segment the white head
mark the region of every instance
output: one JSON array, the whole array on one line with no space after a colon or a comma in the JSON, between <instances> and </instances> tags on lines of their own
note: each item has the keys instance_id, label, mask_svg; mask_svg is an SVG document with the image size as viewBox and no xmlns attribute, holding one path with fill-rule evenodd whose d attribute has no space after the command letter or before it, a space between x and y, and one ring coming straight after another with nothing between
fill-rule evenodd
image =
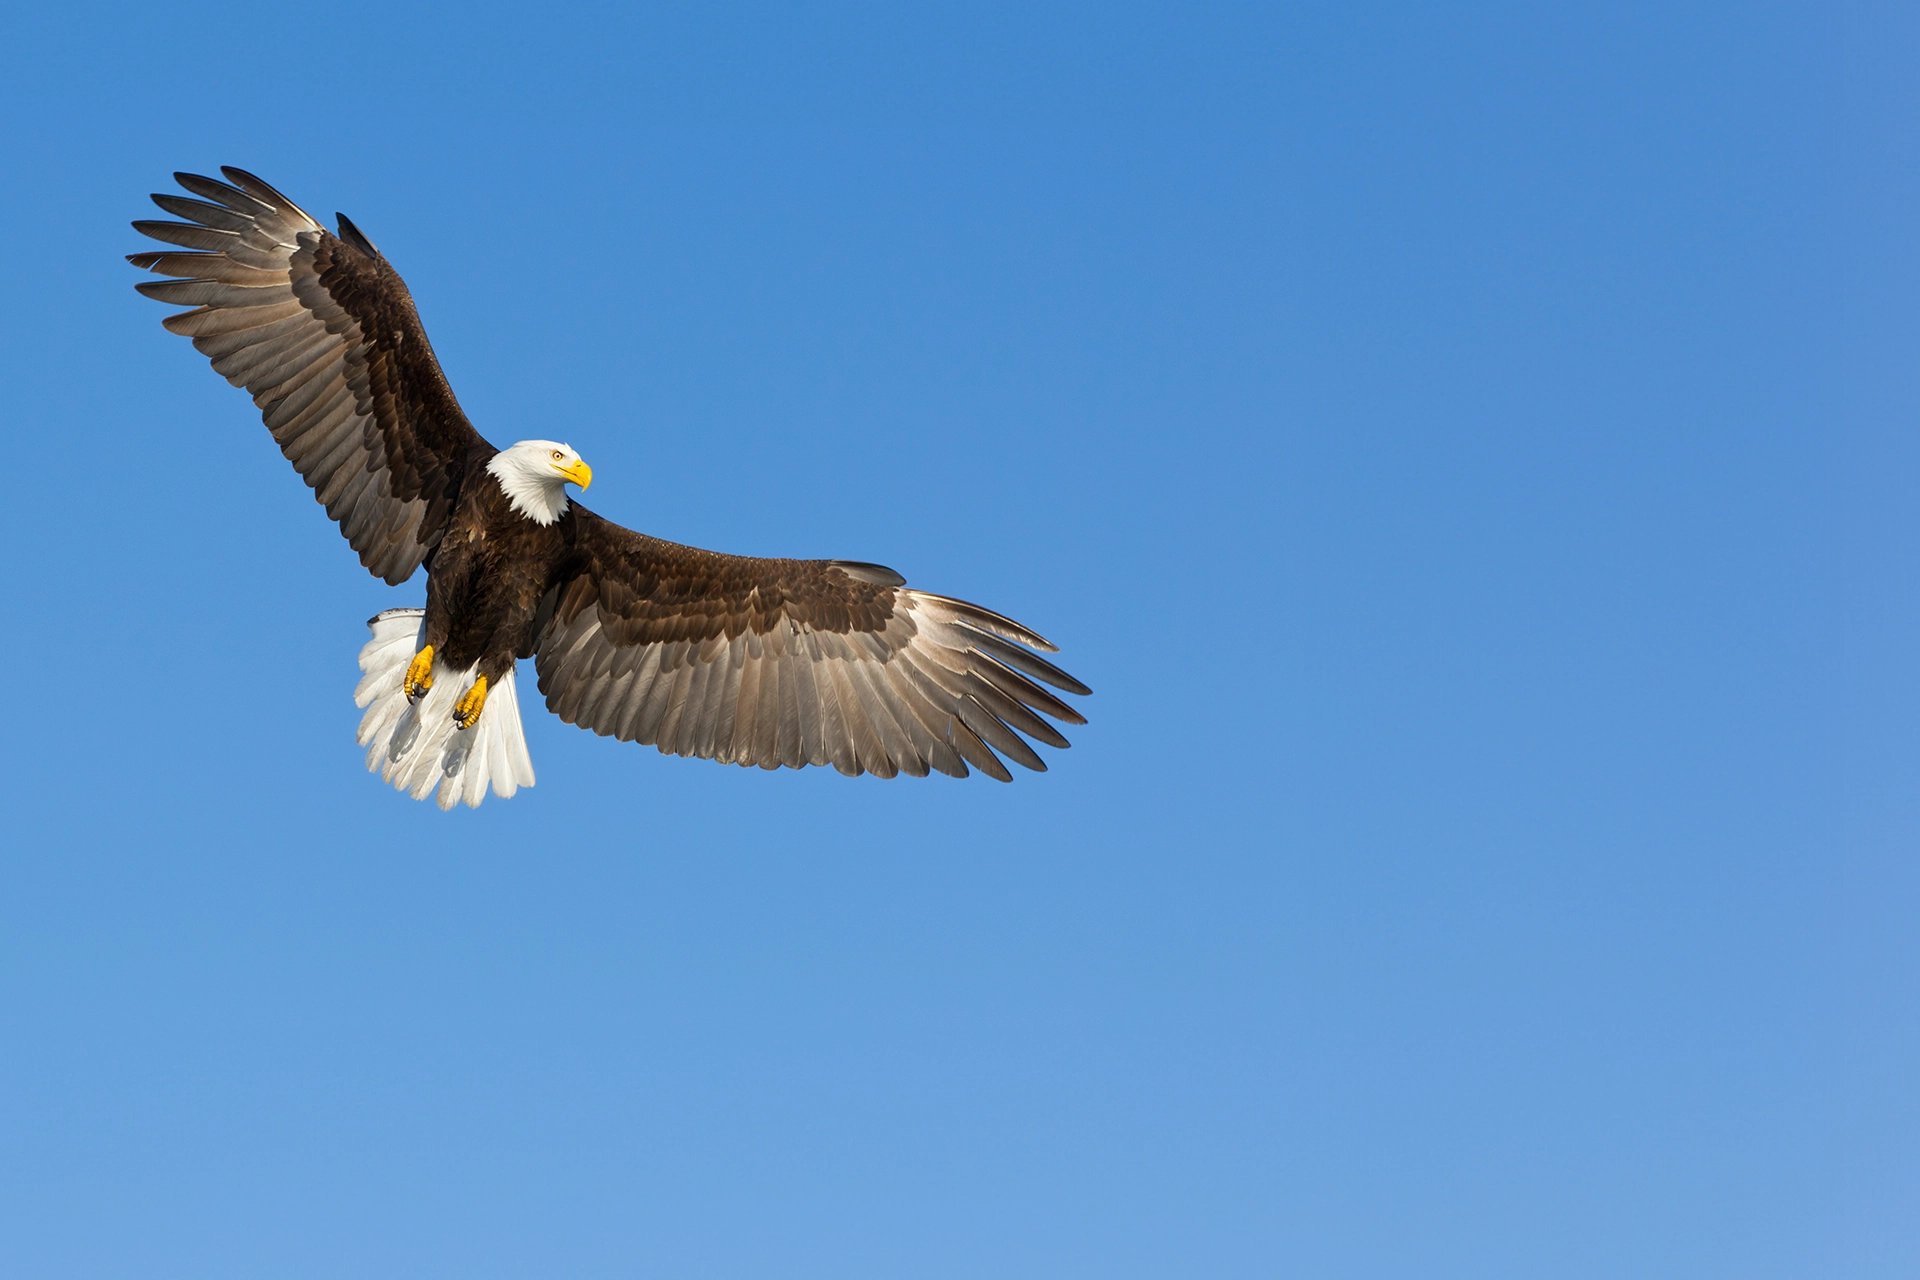
<instances>
[{"instance_id":1,"label":"white head","mask_svg":"<svg viewBox=\"0 0 1920 1280\"><path fill-rule=\"evenodd\" d=\"M585 490L591 482L591 469L569 445L547 440L528 440L519 442L497 453L487 464L487 471L493 475L508 498L513 510L543 526L552 524L566 512L569 504L563 488L570 481Z\"/></svg>"}]
</instances>

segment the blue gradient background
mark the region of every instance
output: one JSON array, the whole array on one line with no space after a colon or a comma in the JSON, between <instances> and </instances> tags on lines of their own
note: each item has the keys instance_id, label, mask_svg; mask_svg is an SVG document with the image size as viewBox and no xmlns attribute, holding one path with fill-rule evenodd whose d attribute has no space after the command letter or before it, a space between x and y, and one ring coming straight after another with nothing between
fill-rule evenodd
<instances>
[{"instance_id":1,"label":"blue gradient background","mask_svg":"<svg viewBox=\"0 0 1920 1280\"><path fill-rule=\"evenodd\" d=\"M13 655L0 764L10 785L0 877L0 1270L19 1277L1902 1277L1920 1274L1920 770L1915 488L1920 479L1920 20L1900 5L700 6L595 9L14 7L0 22L7 482L0 538ZM1037 626L1095 691L1074 748L1011 786L724 770L530 719L538 788L452 817L396 797L361 770L350 695L366 616L421 597L365 576L235 392L130 289L145 192L225 162L250 167L320 214L346 209L407 276L454 385L484 434L566 438L595 465L595 509L651 533L730 551L868 558Z\"/></svg>"}]
</instances>

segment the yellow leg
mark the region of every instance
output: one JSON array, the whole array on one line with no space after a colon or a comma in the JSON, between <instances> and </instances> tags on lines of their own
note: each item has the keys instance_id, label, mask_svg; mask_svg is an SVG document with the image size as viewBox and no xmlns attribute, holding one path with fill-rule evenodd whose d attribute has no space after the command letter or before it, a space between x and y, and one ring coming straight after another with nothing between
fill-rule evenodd
<instances>
[{"instance_id":1,"label":"yellow leg","mask_svg":"<svg viewBox=\"0 0 1920 1280\"><path fill-rule=\"evenodd\" d=\"M457 702L453 711L453 717L457 728L461 730L471 728L480 717L486 701L488 684L484 675L476 677L474 684Z\"/></svg>"},{"instance_id":2,"label":"yellow leg","mask_svg":"<svg viewBox=\"0 0 1920 1280\"><path fill-rule=\"evenodd\" d=\"M432 685L432 672L433 646L427 645L417 652L408 667L403 680L403 689L410 703L416 702L428 692Z\"/></svg>"}]
</instances>

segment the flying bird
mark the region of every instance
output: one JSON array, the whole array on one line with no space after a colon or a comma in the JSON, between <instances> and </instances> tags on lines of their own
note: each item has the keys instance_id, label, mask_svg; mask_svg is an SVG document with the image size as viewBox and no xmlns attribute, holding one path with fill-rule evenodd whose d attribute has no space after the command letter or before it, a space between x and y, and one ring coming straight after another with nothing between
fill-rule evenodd
<instances>
[{"instance_id":1,"label":"flying bird","mask_svg":"<svg viewBox=\"0 0 1920 1280\"><path fill-rule=\"evenodd\" d=\"M368 768L415 798L478 807L489 788L504 799L534 782L514 685L515 660L532 657L547 707L567 723L678 755L770 768L829 764L846 776L981 772L1010 781L1002 756L1035 771L1047 767L1027 739L1062 749L1070 744L1050 722L1086 723L1053 689L1084 696L1089 688L1040 655L1057 647L1017 622L968 602L910 589L896 571L866 562L739 557L680 545L617 526L571 499L566 486L588 487L593 471L569 444L533 438L496 450L468 421L442 372L401 276L344 214L333 233L254 174L225 166L225 181L179 172L186 195L154 194L154 203L183 221L134 221L135 230L177 248L129 255L130 263L169 278L136 285L147 297L192 308L164 318L165 329L188 337L230 383L249 391L275 441L371 574L397 587L426 565L426 607L390 609L370 620L356 695Z\"/></svg>"}]
</instances>

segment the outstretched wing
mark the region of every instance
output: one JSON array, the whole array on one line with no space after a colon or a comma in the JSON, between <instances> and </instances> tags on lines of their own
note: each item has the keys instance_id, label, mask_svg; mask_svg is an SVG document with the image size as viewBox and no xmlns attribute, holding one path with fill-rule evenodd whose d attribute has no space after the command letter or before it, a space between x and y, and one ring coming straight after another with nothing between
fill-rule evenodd
<instances>
[{"instance_id":1,"label":"outstretched wing","mask_svg":"<svg viewBox=\"0 0 1920 1280\"><path fill-rule=\"evenodd\" d=\"M535 640L539 688L560 719L623 740L654 744L663 752L768 768L831 764L843 774L924 775L931 769L963 778L972 766L1006 782L1011 776L996 752L1036 771L1046 766L1022 734L1057 748L1070 744L1042 715L1077 725L1086 720L1040 684L1082 695L1089 689L1038 655L1056 646L1007 618L965 602L905 589L901 576L879 566L851 562L745 558L708 552L637 534L575 507L575 562L542 602Z\"/></svg>"},{"instance_id":2,"label":"outstretched wing","mask_svg":"<svg viewBox=\"0 0 1920 1280\"><path fill-rule=\"evenodd\" d=\"M273 188L244 170L226 167L227 183L188 173L174 175L183 188L202 199L155 193L155 204L188 222L135 221L136 231L188 250L129 254L133 264L176 279L141 283L139 292L165 302L194 306L162 321L167 330L188 336L228 381L251 392L271 433L370 571L392 585L405 581L439 542L463 480L495 452L465 418L434 356L405 285L385 259L343 215L338 238Z\"/></svg>"}]
</instances>

